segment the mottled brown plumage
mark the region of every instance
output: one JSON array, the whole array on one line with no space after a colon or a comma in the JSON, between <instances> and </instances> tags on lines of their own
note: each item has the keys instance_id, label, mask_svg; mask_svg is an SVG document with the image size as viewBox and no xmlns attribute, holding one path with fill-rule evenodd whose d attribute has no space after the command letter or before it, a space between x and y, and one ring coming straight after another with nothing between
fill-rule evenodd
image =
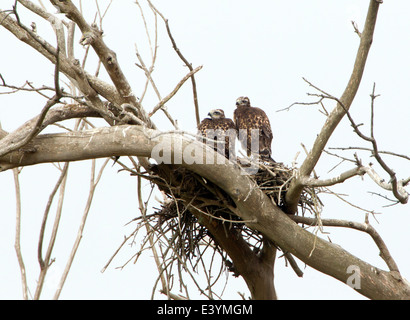
<instances>
[{"instance_id":1,"label":"mottled brown plumage","mask_svg":"<svg viewBox=\"0 0 410 320\"><path fill-rule=\"evenodd\" d=\"M208 114L209 118L204 118L201 122L198 127L198 134L213 140L223 141L218 143L213 143L208 140L199 138L203 143L206 143L213 147L215 151L217 151L229 158L230 158L230 153L233 160L235 156L235 147L236 131L236 127L234 123L230 118L226 118L223 109L217 109L211 110Z\"/></svg>"},{"instance_id":2,"label":"mottled brown plumage","mask_svg":"<svg viewBox=\"0 0 410 320\"><path fill-rule=\"evenodd\" d=\"M262 160L273 160L271 157L271 145L273 136L269 119L266 114L262 109L251 106L250 101L248 97L239 97L236 101L236 108L234 112L234 120L238 133L238 137L243 149L247 150L247 155L256 154L260 156ZM252 129L257 129L257 135L259 142L259 147L253 150L251 141L252 135L251 136Z\"/></svg>"}]
</instances>

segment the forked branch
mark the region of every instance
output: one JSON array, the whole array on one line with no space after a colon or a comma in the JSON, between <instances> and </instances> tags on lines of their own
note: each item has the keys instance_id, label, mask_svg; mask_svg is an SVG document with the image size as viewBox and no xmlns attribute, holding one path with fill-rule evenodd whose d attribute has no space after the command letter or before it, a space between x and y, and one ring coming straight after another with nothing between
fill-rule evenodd
<instances>
[{"instance_id":1,"label":"forked branch","mask_svg":"<svg viewBox=\"0 0 410 320\"><path fill-rule=\"evenodd\" d=\"M316 165L329 139L340 122L346 113L345 109L349 109L358 90L365 67L368 55L373 39L373 35L375 28L380 1L371 0L369 6L364 29L360 38L360 43L352 73L345 90L340 99L345 107L344 109L339 103L330 114L316 139L312 148L307 157L301 166L298 173L297 178L292 181L291 185L286 197L287 206L286 211L293 214L296 211L298 202L303 189L303 185L298 177L309 177Z\"/></svg>"},{"instance_id":2,"label":"forked branch","mask_svg":"<svg viewBox=\"0 0 410 320\"><path fill-rule=\"evenodd\" d=\"M377 231L368 223L362 223L356 222L337 219L321 219L319 223L323 226L339 227L350 228L364 232L368 233L372 238L380 251L380 255L387 265L390 271L395 271L399 275L399 270L397 265L390 253L385 243ZM311 218L299 216L291 216L292 220L298 223L302 223L308 225L317 225L319 221L315 218Z\"/></svg>"}]
</instances>

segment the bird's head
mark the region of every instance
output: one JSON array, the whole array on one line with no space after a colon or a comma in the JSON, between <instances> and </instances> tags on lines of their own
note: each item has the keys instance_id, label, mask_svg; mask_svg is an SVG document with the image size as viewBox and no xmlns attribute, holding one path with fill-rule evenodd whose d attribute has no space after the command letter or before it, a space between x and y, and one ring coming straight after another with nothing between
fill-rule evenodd
<instances>
[{"instance_id":1,"label":"bird's head","mask_svg":"<svg viewBox=\"0 0 410 320\"><path fill-rule=\"evenodd\" d=\"M214 109L212 110L208 113L208 116L212 117L210 118L213 119L220 119L225 118L225 115L223 110L221 109Z\"/></svg>"},{"instance_id":2,"label":"bird's head","mask_svg":"<svg viewBox=\"0 0 410 320\"><path fill-rule=\"evenodd\" d=\"M250 101L248 97L244 97L242 96L236 99L236 106L250 106Z\"/></svg>"},{"instance_id":3,"label":"bird's head","mask_svg":"<svg viewBox=\"0 0 410 320\"><path fill-rule=\"evenodd\" d=\"M212 120L218 119L222 119L225 118L225 112L221 109L215 109L213 110L212 110L208 112L208 116L210 116Z\"/></svg>"}]
</instances>

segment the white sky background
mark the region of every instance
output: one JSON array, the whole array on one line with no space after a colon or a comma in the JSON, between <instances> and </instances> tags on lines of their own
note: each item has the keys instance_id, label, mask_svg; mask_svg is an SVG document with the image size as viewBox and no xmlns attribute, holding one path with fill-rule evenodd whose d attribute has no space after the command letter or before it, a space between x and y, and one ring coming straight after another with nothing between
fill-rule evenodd
<instances>
[{"instance_id":1,"label":"white sky background","mask_svg":"<svg viewBox=\"0 0 410 320\"><path fill-rule=\"evenodd\" d=\"M325 119L316 106L294 106L290 111L276 112L296 101L312 101L305 92L313 92L301 78L304 77L330 94L341 96L350 75L359 42L350 21L354 20L362 30L369 1L227 1L158 0L153 2L169 21L173 35L181 51L194 67L204 65L203 69L196 75L201 117L205 117L210 109L223 108L227 116L232 117L236 98L246 94L253 105L263 108L270 118L274 134L273 159L290 165L299 151L298 164L305 158L301 143L310 148ZM110 162L97 189L80 246L60 299L150 299L152 286L158 274L150 253L144 254L136 264L128 264L123 270L115 269L120 266L139 249L140 236L135 246L124 248L105 273L99 272L133 226L123 226L139 214L136 193L136 178L117 171ZM410 111L407 93L410 85L409 0L385 1L380 8L374 39L361 85L350 113L368 134L370 114L370 95L374 81L378 95L375 111L375 133L380 149L410 155L409 128ZM346 198L360 207L383 213L369 219L382 236L405 278L410 279L410 218L409 205L384 208L389 202L367 192L371 191L391 196L365 177L352 179L333 190L350 195ZM135 43L148 65L150 61L149 48L139 9L132 0L116 0L102 23L106 44L114 51L137 96L141 94L146 80L142 72L136 65ZM22 249L30 289L33 295L39 271L37 260L37 245L39 229L47 199L60 173L50 163L24 168L20 177L22 196ZM71 163L63 214L53 256L56 260L51 269L42 297L51 298L75 238L88 193L90 161ZM22 295L19 269L14 249L15 221L15 194L12 171L0 173L1 222L0 227L0 299L20 299ZM27 79L36 86L53 85L54 66L32 49L19 41L5 29L0 28L0 72L9 84L22 85ZM303 278L298 278L279 258L274 269L277 294L282 299L359 299L364 298L342 283L307 267ZM188 71L172 49L162 21L158 18L159 34L158 58L153 76L162 96L167 95ZM0 119L3 130L11 131L38 114L46 101L34 92L0 96ZM369 236L355 231L324 228L331 240L362 259L382 269L387 269ZM166 106L183 130L195 132L196 128L191 86L188 82ZM322 196L325 206L321 217L365 221L363 212L331 197ZM348 121L344 118L327 147L367 146L353 132ZM330 177L351 168L351 164L345 163L328 173L341 160L324 155L315 170L322 178ZM55 39L51 26L30 14L20 5L22 21L27 25L36 20L39 35L48 34L47 40L55 45ZM237 291L249 293L242 280L230 279L223 298L240 299ZM386 156L387 163L395 169L399 179L410 176L409 162ZM95 11L95 1L83 1L86 19L92 23ZM143 101L143 106L150 112L158 100L151 89ZM164 130L173 128L159 111L153 118L158 127ZM153 26L152 12L144 5L148 25ZM86 70L94 74L95 62L89 57ZM10 9L14 1L2 0L0 9ZM366 165L371 160L366 152L357 152ZM81 60L85 51L77 45L75 56ZM103 11L109 1L98 1ZM352 159L353 150L342 154ZM329 111L334 107L334 103L326 102ZM165 298L156 292L155 298ZM173 293L179 293L176 284ZM101 77L108 79L103 71Z\"/></svg>"}]
</instances>

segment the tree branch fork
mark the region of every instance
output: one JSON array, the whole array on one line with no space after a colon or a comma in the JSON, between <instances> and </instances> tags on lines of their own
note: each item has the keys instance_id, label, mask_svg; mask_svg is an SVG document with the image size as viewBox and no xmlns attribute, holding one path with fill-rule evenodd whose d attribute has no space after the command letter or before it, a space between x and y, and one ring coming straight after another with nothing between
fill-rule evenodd
<instances>
[{"instance_id":1,"label":"tree branch fork","mask_svg":"<svg viewBox=\"0 0 410 320\"><path fill-rule=\"evenodd\" d=\"M380 270L374 274L375 267L370 265L351 255L343 249L317 237L313 234L296 225L292 220L270 201L248 176L243 174L239 166L231 162L221 155L214 152L215 164L206 164L207 155L203 152L207 147L203 143L175 133L161 133L156 130L136 125L122 125L67 133L49 134L39 135L29 143L30 152L26 152L17 150L0 157L0 170L5 171L17 167L50 162L73 161L114 156L130 156L151 157L153 149L160 143L171 146L172 159L176 159L174 153L181 152L188 148L191 155L199 154L203 156L203 164L192 163L183 158L181 165L218 185L235 201L238 210L236 212L252 228L259 230L270 240L285 250L294 255L309 265L338 279L345 282L348 276L346 269L350 264L358 265L363 273L365 286L360 292L369 297L378 297L372 292L383 292L383 296L390 295L402 298L406 296L410 299L410 289L403 280L386 277L390 273ZM342 182L349 178L367 173L369 169L363 166L359 166L346 172L335 178L321 181L309 180L303 181L308 185L324 186ZM336 266L334 262L334 255L344 255L342 266ZM376 281L371 277L383 275L383 281ZM396 288L394 292L386 293L386 288ZM385 289L374 289L383 283ZM401 289L397 292L397 280ZM396 281L395 285L389 281Z\"/></svg>"},{"instance_id":2,"label":"tree branch fork","mask_svg":"<svg viewBox=\"0 0 410 320\"><path fill-rule=\"evenodd\" d=\"M51 108L59 99L54 100L46 105L47 110L38 117L29 121L11 134L0 130L0 171L41 163L73 161L118 156L152 157L152 151L161 142L169 146L174 160L176 153L190 149L187 155L202 154L202 163L193 163L183 158L179 164L220 186L235 202L238 208L236 212L249 226L262 232L268 239L314 268L346 283L348 275L346 271L350 265L358 265L362 276L362 287L357 291L371 298L410 298L410 286L399 274L394 262L390 261L388 252L382 246L372 228L354 224L355 229L368 232L378 245L389 268L390 272L380 270L355 257L341 248L319 238L300 227L271 202L247 175L243 174L239 166L226 160L223 156L214 153L215 164L206 164L203 144L179 134L159 132L137 100L120 68L114 52L105 45L99 29L87 23L71 1L53 1L83 32L82 43L93 47L106 69L114 85L109 85L85 72L65 47L64 32L60 32L59 20L52 17L30 2L19 0L21 4L32 7L32 11L49 20L55 27L58 45L57 50L36 34L21 24L16 11L16 21L4 12L0 12L1 24L18 38L33 47L53 63L58 65L55 78L60 71L76 84L88 101L89 105L69 105ZM312 150L293 181L287 200L296 206L300 195L300 190L306 186L317 187L331 186L356 176L367 174L382 187L397 190L399 196L409 198L403 183L394 179L387 183L382 180L371 166L363 166L358 160L355 167L333 178L323 180L309 177L330 136L343 116L347 113L358 87L372 39L379 1L371 1L353 73L345 92L323 128ZM99 95L119 105L126 104L137 110L136 114L139 125L124 125L65 133L38 135L46 126L67 119L82 117L104 117L111 125L113 119L107 111ZM161 109L172 96L173 92L157 104L153 111ZM194 74L199 68L193 69L187 62L190 72L183 80L191 79L194 85ZM174 48L178 51L169 30L168 22L164 20ZM198 107L194 90L196 113L198 122ZM343 256L338 265L334 261ZM323 221L330 225L335 222ZM309 223L318 223L312 219Z\"/></svg>"}]
</instances>

